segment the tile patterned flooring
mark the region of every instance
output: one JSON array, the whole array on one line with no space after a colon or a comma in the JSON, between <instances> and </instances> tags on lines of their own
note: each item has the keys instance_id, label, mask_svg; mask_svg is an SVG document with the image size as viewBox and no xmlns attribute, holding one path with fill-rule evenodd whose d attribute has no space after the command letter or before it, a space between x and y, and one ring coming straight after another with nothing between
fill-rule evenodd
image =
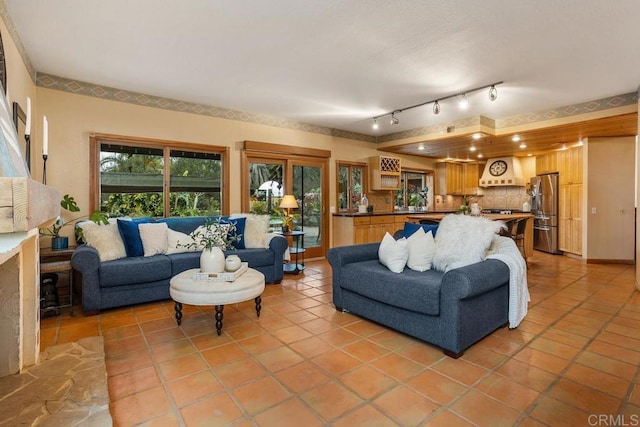
<instances>
[{"instance_id":1,"label":"tile patterned flooring","mask_svg":"<svg viewBox=\"0 0 640 427\"><path fill-rule=\"evenodd\" d=\"M586 264L574 259L537 252L530 260L528 277L532 299L527 317L517 329L501 328L472 347L457 361L444 356L439 349L350 314L336 312L331 303L331 269L326 261L309 262L303 275L286 277L281 285L269 285L265 291L261 318L256 318L253 302L225 307L223 335L216 336L212 308L186 306L181 328L176 325L171 301L105 311L99 316L88 317L63 315L41 320L41 348L97 335L104 336L111 414L116 426L388 426L615 425L629 425L640 417L640 294L634 288L634 266Z\"/></svg>"}]
</instances>

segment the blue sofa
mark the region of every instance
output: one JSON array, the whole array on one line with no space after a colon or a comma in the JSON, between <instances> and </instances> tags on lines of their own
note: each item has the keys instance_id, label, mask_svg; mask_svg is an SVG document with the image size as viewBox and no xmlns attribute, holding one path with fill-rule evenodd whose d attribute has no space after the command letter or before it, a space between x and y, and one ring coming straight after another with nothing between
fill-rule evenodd
<instances>
[{"instance_id":1,"label":"blue sofa","mask_svg":"<svg viewBox=\"0 0 640 427\"><path fill-rule=\"evenodd\" d=\"M446 355L457 359L463 354L464 350L490 333L508 323L509 289L509 269L505 263L494 259L490 259L443 273L435 270L420 272L405 268L402 273L393 273L378 261L378 242L370 244L336 247L327 252L333 275L333 302L337 310L355 314L441 347Z\"/></svg>"},{"instance_id":2,"label":"blue sofa","mask_svg":"<svg viewBox=\"0 0 640 427\"><path fill-rule=\"evenodd\" d=\"M128 257L102 262L96 249L85 244L81 244L75 250L71 259L72 267L82 275L82 309L85 314L94 315L105 309L159 300L170 299L169 282L172 277L185 270L199 267L201 251L170 254L160 254L147 257L141 256ZM225 251L225 256L233 253L237 255L252 268L264 273L266 283L281 283L283 276L283 259L288 243L286 239L279 237L273 237L268 248L250 248ZM206 217L175 217L157 220L161 222L166 222L169 228L188 234L206 222Z\"/></svg>"}]
</instances>

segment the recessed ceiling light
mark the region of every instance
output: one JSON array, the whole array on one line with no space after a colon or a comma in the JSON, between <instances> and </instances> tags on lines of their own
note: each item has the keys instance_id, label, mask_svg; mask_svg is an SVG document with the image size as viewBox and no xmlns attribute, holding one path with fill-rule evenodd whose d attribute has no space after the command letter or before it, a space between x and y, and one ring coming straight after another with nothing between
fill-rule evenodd
<instances>
[{"instance_id":1,"label":"recessed ceiling light","mask_svg":"<svg viewBox=\"0 0 640 427\"><path fill-rule=\"evenodd\" d=\"M534 155L532 153L528 153L527 156L530 157Z\"/></svg>"},{"instance_id":2,"label":"recessed ceiling light","mask_svg":"<svg viewBox=\"0 0 640 427\"><path fill-rule=\"evenodd\" d=\"M416 148L419 150L423 150L426 148L422 145L420 145Z\"/></svg>"},{"instance_id":3,"label":"recessed ceiling light","mask_svg":"<svg viewBox=\"0 0 640 427\"><path fill-rule=\"evenodd\" d=\"M472 136L472 137L474 140L478 140L482 138L482 134L480 133L474 133Z\"/></svg>"},{"instance_id":4,"label":"recessed ceiling light","mask_svg":"<svg viewBox=\"0 0 640 427\"><path fill-rule=\"evenodd\" d=\"M517 142L521 141L521 137L520 136L516 134L517 135L513 135L511 139L512 139L513 142Z\"/></svg>"},{"instance_id":5,"label":"recessed ceiling light","mask_svg":"<svg viewBox=\"0 0 640 427\"><path fill-rule=\"evenodd\" d=\"M520 149L523 149L527 147L527 146L523 141L519 146Z\"/></svg>"},{"instance_id":6,"label":"recessed ceiling light","mask_svg":"<svg viewBox=\"0 0 640 427\"><path fill-rule=\"evenodd\" d=\"M476 151L476 147L472 145L472 146L468 149L472 152Z\"/></svg>"},{"instance_id":7,"label":"recessed ceiling light","mask_svg":"<svg viewBox=\"0 0 640 427\"><path fill-rule=\"evenodd\" d=\"M483 154L481 153L480 153L476 156L479 158L483 158Z\"/></svg>"}]
</instances>

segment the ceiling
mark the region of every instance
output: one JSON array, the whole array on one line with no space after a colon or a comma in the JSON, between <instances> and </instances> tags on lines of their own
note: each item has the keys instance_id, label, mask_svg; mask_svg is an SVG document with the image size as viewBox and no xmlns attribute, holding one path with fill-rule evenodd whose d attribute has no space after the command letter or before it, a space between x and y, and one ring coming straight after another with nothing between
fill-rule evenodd
<instances>
[{"instance_id":1,"label":"ceiling","mask_svg":"<svg viewBox=\"0 0 640 427\"><path fill-rule=\"evenodd\" d=\"M640 83L640 51L636 45L640 37L640 1L565 0L560 2L493 0L397 0L300 1L296 0L193 0L177 2L173 0L3 0L29 58L37 72L158 96L271 116L369 135L384 135L481 115L495 119L555 108L637 91ZM488 89L468 94L470 109L461 112L453 99L441 102L441 114L432 114L432 104L399 113L400 124L390 125L387 117L379 120L380 130L372 130L372 117L499 81L497 101L489 102ZM513 147L500 138L490 139L498 154ZM450 140L429 155L442 157L455 141ZM548 137L541 133L530 139L532 146ZM585 131L574 128L573 140Z\"/></svg>"}]
</instances>

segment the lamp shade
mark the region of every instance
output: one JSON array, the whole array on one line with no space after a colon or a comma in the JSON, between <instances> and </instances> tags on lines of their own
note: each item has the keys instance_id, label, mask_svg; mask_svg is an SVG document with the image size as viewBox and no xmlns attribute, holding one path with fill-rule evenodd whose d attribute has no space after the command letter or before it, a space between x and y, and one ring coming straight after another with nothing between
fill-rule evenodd
<instances>
[{"instance_id":1,"label":"lamp shade","mask_svg":"<svg viewBox=\"0 0 640 427\"><path fill-rule=\"evenodd\" d=\"M280 208L284 208L293 209L298 208L298 205L296 200L294 196L292 195L285 195L282 199L279 206Z\"/></svg>"}]
</instances>

